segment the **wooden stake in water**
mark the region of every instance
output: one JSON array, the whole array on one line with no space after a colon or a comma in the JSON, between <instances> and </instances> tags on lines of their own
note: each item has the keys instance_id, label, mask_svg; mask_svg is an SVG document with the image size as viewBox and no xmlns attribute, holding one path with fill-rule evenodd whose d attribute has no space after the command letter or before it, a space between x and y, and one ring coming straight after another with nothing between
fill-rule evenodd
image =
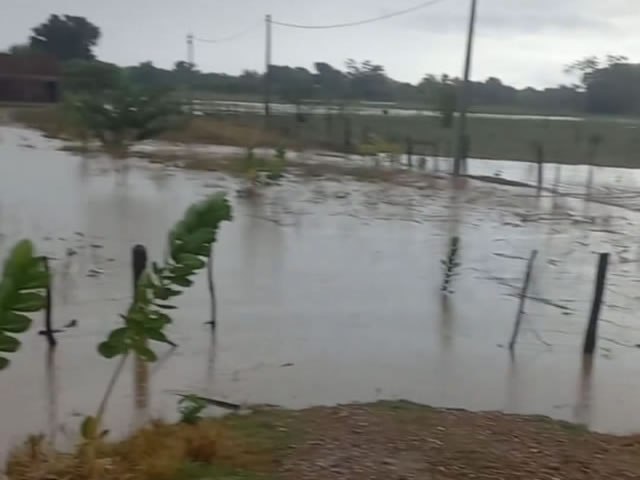
<instances>
[{"instance_id":1,"label":"wooden stake in water","mask_svg":"<svg viewBox=\"0 0 640 480\"><path fill-rule=\"evenodd\" d=\"M451 293L451 283L455 275L456 277L456 270L460 265L457 259L458 258L460 241L459 237L455 236L450 239L449 251L446 259L442 261L444 269L444 277L441 289L442 294L445 295Z\"/></svg>"},{"instance_id":2,"label":"wooden stake in water","mask_svg":"<svg viewBox=\"0 0 640 480\"><path fill-rule=\"evenodd\" d=\"M138 283L147 266L148 257L146 249L143 245L135 245L132 250L132 261L133 283L133 300L135 303L137 296L137 289Z\"/></svg>"},{"instance_id":3,"label":"wooden stake in water","mask_svg":"<svg viewBox=\"0 0 640 480\"><path fill-rule=\"evenodd\" d=\"M51 283L51 279L46 289L45 298L45 311L44 309L45 318L44 316L45 329L39 333L45 336L48 342L50 347L54 347L57 345L57 341L54 335L57 332L53 329L52 320L52 304ZM42 257L44 269L49 277L49 269L48 260L46 257Z\"/></svg>"},{"instance_id":4,"label":"wooden stake in water","mask_svg":"<svg viewBox=\"0 0 640 480\"><path fill-rule=\"evenodd\" d=\"M597 327L605 288L609 257L609 253L600 253L593 300L591 313L585 336L583 352L586 355L592 355L595 351L597 335Z\"/></svg>"},{"instance_id":5,"label":"wooden stake in water","mask_svg":"<svg viewBox=\"0 0 640 480\"><path fill-rule=\"evenodd\" d=\"M514 350L524 314L524 308L534 263L538 253L538 250L533 250L528 261L523 284L519 299L519 305L509 346L510 351Z\"/></svg>"},{"instance_id":6,"label":"wooden stake in water","mask_svg":"<svg viewBox=\"0 0 640 480\"><path fill-rule=\"evenodd\" d=\"M408 167L412 167L413 146L413 142L411 138L412 137L407 137L406 142L406 149L407 163Z\"/></svg>"},{"instance_id":7,"label":"wooden stake in water","mask_svg":"<svg viewBox=\"0 0 640 480\"><path fill-rule=\"evenodd\" d=\"M216 301L215 288L213 276L213 252L211 252L208 260L207 267L208 283L208 287L210 295L211 307L211 318L208 323L212 326L210 327L215 330L216 325L217 321L217 305Z\"/></svg>"}]
</instances>

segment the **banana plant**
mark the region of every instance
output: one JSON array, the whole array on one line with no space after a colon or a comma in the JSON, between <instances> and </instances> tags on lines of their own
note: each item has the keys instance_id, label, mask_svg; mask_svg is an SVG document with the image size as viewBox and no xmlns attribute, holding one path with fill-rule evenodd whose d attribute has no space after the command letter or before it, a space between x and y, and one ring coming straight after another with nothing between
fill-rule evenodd
<instances>
[{"instance_id":1,"label":"banana plant","mask_svg":"<svg viewBox=\"0 0 640 480\"><path fill-rule=\"evenodd\" d=\"M106 340L98 345L99 354L108 359L120 357L120 360L109 382L96 415L85 418L81 430L88 456L89 463L95 465L95 442L104 436L101 432L101 421L115 384L122 371L127 358L131 353L143 361L152 362L157 359L157 355L149 345L150 341L171 344L164 331L166 326L173 321L169 312L177 308L171 301L192 285L194 276L206 266L221 222L231 220L231 206L224 195L217 194L191 206L180 221L173 227L168 236L168 254L162 263L153 262L151 270L143 273L137 285L134 300L127 313L121 316L124 321L124 325L112 331Z\"/></svg>"},{"instance_id":2,"label":"banana plant","mask_svg":"<svg viewBox=\"0 0 640 480\"><path fill-rule=\"evenodd\" d=\"M15 336L25 332L30 328L32 321L28 314L32 314L45 308L45 289L49 286L50 277L45 265L44 258L35 256L33 245L29 240L22 240L14 246L5 262L0 279L0 370L7 368L11 362L5 355L17 352L21 345L20 340Z\"/></svg>"},{"instance_id":3,"label":"banana plant","mask_svg":"<svg viewBox=\"0 0 640 480\"><path fill-rule=\"evenodd\" d=\"M101 343L97 349L104 358L112 358L133 351L137 356L146 361L156 361L157 355L146 345L150 341L172 344L162 330L172 321L169 312L177 308L169 302L193 284L193 278L200 270L205 268L221 222L231 220L231 207L224 195L215 195L190 207L182 220L178 222L170 232L168 238L168 256L161 265L153 261L151 271L144 272L138 284L134 301L126 315L122 315L124 326L111 332L107 340Z\"/></svg>"}]
</instances>

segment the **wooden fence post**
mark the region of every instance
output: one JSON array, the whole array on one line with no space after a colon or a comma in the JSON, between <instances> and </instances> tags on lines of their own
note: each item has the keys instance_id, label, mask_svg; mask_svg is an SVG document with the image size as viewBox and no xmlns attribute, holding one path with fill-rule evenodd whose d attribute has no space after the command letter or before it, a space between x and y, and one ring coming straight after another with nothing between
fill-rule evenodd
<instances>
[{"instance_id":1,"label":"wooden fence post","mask_svg":"<svg viewBox=\"0 0 640 480\"><path fill-rule=\"evenodd\" d=\"M211 307L211 318L209 322L208 322L213 330L215 330L217 322L217 307L214 282L213 274L214 276L213 267L213 248L212 248L207 264L208 286L210 295Z\"/></svg>"},{"instance_id":2,"label":"wooden fence post","mask_svg":"<svg viewBox=\"0 0 640 480\"><path fill-rule=\"evenodd\" d=\"M594 353L596 345L598 321L603 298L609 259L609 253L600 253L595 288L590 319L586 331L583 352L586 355L591 355Z\"/></svg>"},{"instance_id":3,"label":"wooden fence post","mask_svg":"<svg viewBox=\"0 0 640 480\"><path fill-rule=\"evenodd\" d=\"M524 307L530 282L533 265L537 256L538 252L537 250L533 250L528 261L524 281L520 295L519 304L512 335L509 345L509 350L513 353L521 325L522 319L524 312Z\"/></svg>"},{"instance_id":4,"label":"wooden fence post","mask_svg":"<svg viewBox=\"0 0 640 480\"><path fill-rule=\"evenodd\" d=\"M441 291L443 295L451 294L451 284L453 279L457 274L456 270L461 265L458 261L460 238L456 236L450 238L449 248L446 259L442 261L444 269L444 276Z\"/></svg>"},{"instance_id":5,"label":"wooden fence post","mask_svg":"<svg viewBox=\"0 0 640 480\"><path fill-rule=\"evenodd\" d=\"M51 279L45 293L45 302L44 319L45 329L39 332L39 333L45 336L50 347L54 347L57 345L57 341L55 337L56 330L53 329L52 320L52 304L51 283ZM42 257L44 268L48 276L50 276L50 271L47 257Z\"/></svg>"},{"instance_id":6,"label":"wooden fence post","mask_svg":"<svg viewBox=\"0 0 640 480\"><path fill-rule=\"evenodd\" d=\"M543 188L544 174L543 170L544 160L544 148L542 144L538 142L535 142L534 145L537 167L537 188L539 192Z\"/></svg>"},{"instance_id":7,"label":"wooden fence post","mask_svg":"<svg viewBox=\"0 0 640 480\"><path fill-rule=\"evenodd\" d=\"M143 245L138 245L133 246L132 253L132 261L133 283L133 301L135 302L137 298L137 289L138 283L147 266L148 257L146 249Z\"/></svg>"}]
</instances>

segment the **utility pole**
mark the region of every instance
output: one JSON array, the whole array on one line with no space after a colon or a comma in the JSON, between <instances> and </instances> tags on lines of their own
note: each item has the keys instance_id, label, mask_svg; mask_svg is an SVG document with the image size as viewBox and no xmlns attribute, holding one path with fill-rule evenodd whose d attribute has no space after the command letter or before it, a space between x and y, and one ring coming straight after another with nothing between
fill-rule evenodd
<instances>
[{"instance_id":1,"label":"utility pole","mask_svg":"<svg viewBox=\"0 0 640 480\"><path fill-rule=\"evenodd\" d=\"M270 117L271 113L271 73L272 51L272 19L271 15L266 15L265 21L266 31L266 40L264 86L264 110L266 118Z\"/></svg>"},{"instance_id":2,"label":"utility pole","mask_svg":"<svg viewBox=\"0 0 640 480\"><path fill-rule=\"evenodd\" d=\"M454 160L454 176L460 176L463 162L466 162L468 146L467 135L467 112L469 105L469 82L473 49L474 32L475 28L477 5L477 0L471 0L471 8L469 21L463 83L458 94L458 106L459 116L456 135L456 152Z\"/></svg>"},{"instance_id":3,"label":"utility pole","mask_svg":"<svg viewBox=\"0 0 640 480\"><path fill-rule=\"evenodd\" d=\"M188 108L190 113L193 114L194 107L193 102L192 82L193 78L193 70L195 67L194 40L194 37L192 33L187 34L187 61L189 69L186 88L187 88L187 94Z\"/></svg>"}]
</instances>

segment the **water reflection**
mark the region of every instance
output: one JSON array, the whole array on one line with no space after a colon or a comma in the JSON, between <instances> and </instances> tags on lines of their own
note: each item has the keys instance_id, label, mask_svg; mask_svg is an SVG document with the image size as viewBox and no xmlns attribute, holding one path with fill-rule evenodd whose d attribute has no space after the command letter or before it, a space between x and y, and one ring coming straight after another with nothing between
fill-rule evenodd
<instances>
[{"instance_id":1,"label":"water reflection","mask_svg":"<svg viewBox=\"0 0 640 480\"><path fill-rule=\"evenodd\" d=\"M217 348L217 329L213 329L211 333L207 357L207 361L205 381L204 383L205 387L206 397L213 398L215 394L214 390L214 386Z\"/></svg>"},{"instance_id":2,"label":"water reflection","mask_svg":"<svg viewBox=\"0 0 640 480\"><path fill-rule=\"evenodd\" d=\"M47 404L48 434L48 438L51 445L55 446L58 428L59 424L58 419L58 401L59 393L58 388L56 358L56 346L48 346L46 350L45 365L46 378Z\"/></svg>"},{"instance_id":3,"label":"water reflection","mask_svg":"<svg viewBox=\"0 0 640 480\"><path fill-rule=\"evenodd\" d=\"M594 360L594 355L583 355L582 360L578 386L577 400L574 412L574 418L576 423L587 426L591 425L592 397L592 388Z\"/></svg>"}]
</instances>

